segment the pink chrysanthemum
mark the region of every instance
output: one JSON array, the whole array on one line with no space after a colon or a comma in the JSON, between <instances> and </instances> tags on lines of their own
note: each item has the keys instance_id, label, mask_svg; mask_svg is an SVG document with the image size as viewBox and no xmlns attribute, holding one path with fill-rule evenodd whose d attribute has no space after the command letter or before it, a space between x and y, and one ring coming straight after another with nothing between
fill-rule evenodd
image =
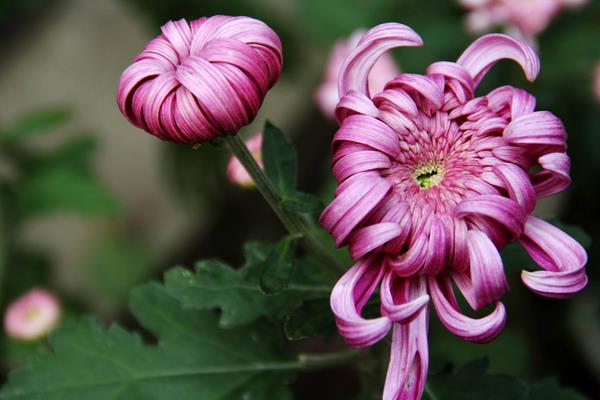
<instances>
[{"instance_id":1,"label":"pink chrysanthemum","mask_svg":"<svg viewBox=\"0 0 600 400\"><path fill-rule=\"evenodd\" d=\"M4 321L5 328L7 335L16 339L29 341L37 339L46 335L55 327L61 316L61 307L58 301L54 295L45 289L32 289L9 305L6 311Z\"/></svg>"},{"instance_id":2,"label":"pink chrysanthemum","mask_svg":"<svg viewBox=\"0 0 600 400\"><path fill-rule=\"evenodd\" d=\"M535 111L535 98L523 90L507 86L499 87L484 97L474 97L474 91L489 69L500 59L508 58L520 63L529 81L535 79L540 67L538 57L529 46L505 35L495 34L484 36L473 43L456 62L438 62L429 66L425 75L403 73L389 82L382 93L369 97L366 77L379 56L392 47L423 45L420 37L407 26L391 23L378 26L369 31L343 65L338 88L342 97L336 112L341 125L333 140L333 171L338 184L334 199L321 216L321 223L332 235L337 246L347 245L356 264L337 282L331 296L331 304L340 333L350 345L360 347L371 345L384 337L393 327L392 351L383 399L417 399L423 391L428 367L427 329L428 305L431 299L441 322L454 334L468 341L485 342L496 337L505 324L505 307L498 301L508 288L499 251L508 243L518 240L543 270L534 272L522 271L522 281L533 291L547 297L564 298L582 289L588 283L584 267L587 260L586 252L577 242L557 228L531 215L538 199L564 190L570 183L565 130L560 120L549 111ZM476 319L463 315L456 300L452 280L475 311L495 302L495 308L487 317ZM364 319L360 311L378 287L381 304L381 317Z\"/></svg>"},{"instance_id":3,"label":"pink chrysanthemum","mask_svg":"<svg viewBox=\"0 0 600 400\"><path fill-rule=\"evenodd\" d=\"M217 15L188 22L181 20L167 23L161 28L162 33L148 43L142 52L123 73L118 86L117 103L124 116L134 125L164 140L196 144L212 140L225 134L234 133L254 119L268 90L279 79L282 63L282 49L280 40L276 33L261 21L246 17L234 17Z\"/></svg>"},{"instance_id":4,"label":"pink chrysanthemum","mask_svg":"<svg viewBox=\"0 0 600 400\"><path fill-rule=\"evenodd\" d=\"M583 5L588 0L459 0L459 3L471 11L467 17L466 24L469 29L475 32L480 32L485 31L496 25L503 25L512 29L516 28L520 34L527 38L533 38L545 29L554 17L565 7L570 7Z\"/></svg>"},{"instance_id":5,"label":"pink chrysanthemum","mask_svg":"<svg viewBox=\"0 0 600 400\"><path fill-rule=\"evenodd\" d=\"M244 188L251 188L255 187L255 183L242 164L235 156L231 156L227 166L227 178L233 183ZM263 137L262 132L258 132L247 140L245 142L246 146L260 167L264 168L262 160L262 154L261 150Z\"/></svg>"},{"instance_id":6,"label":"pink chrysanthemum","mask_svg":"<svg viewBox=\"0 0 600 400\"><path fill-rule=\"evenodd\" d=\"M319 108L325 117L331 119L335 119L335 110L340 98L338 92L338 80L340 70L346 58L358 44L365 31L359 30L352 34L349 38L336 42L327 61L324 79L315 92L315 100ZM370 72L368 82L371 93L375 94L382 91L386 83L399 74L399 69L391 55L387 54L383 54L377 61Z\"/></svg>"}]
</instances>

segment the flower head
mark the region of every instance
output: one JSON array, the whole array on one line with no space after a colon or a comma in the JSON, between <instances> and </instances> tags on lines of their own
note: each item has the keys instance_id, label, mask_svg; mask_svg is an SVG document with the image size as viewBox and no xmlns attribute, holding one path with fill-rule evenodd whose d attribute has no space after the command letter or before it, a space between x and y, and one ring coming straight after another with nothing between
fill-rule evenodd
<instances>
[{"instance_id":1,"label":"flower head","mask_svg":"<svg viewBox=\"0 0 600 400\"><path fill-rule=\"evenodd\" d=\"M6 311L4 321L5 328L7 335L19 340L34 340L44 336L50 332L56 325L61 315L61 307L58 301L54 295L45 289L33 289L22 296L9 305Z\"/></svg>"},{"instance_id":2,"label":"flower head","mask_svg":"<svg viewBox=\"0 0 600 400\"><path fill-rule=\"evenodd\" d=\"M276 33L261 21L246 17L234 17L218 15L189 22L182 20L170 22L161 27L162 33L147 44L142 52L121 75L117 95L117 103L124 116L134 125L162 139L182 143L196 144L212 140L222 135L234 133L253 120L268 90L278 79L282 65L282 49L280 40Z\"/></svg>"},{"instance_id":3,"label":"flower head","mask_svg":"<svg viewBox=\"0 0 600 400\"><path fill-rule=\"evenodd\" d=\"M255 187L255 183L239 160L235 156L231 156L227 166L227 176L230 181L231 182L245 188L251 188ZM245 142L248 149L251 152L257 163L262 168L264 168L262 160L262 154L261 150L263 137L262 132L258 132L247 140Z\"/></svg>"},{"instance_id":4,"label":"flower head","mask_svg":"<svg viewBox=\"0 0 600 400\"><path fill-rule=\"evenodd\" d=\"M583 4L588 0L459 0L460 4L472 11L467 17L466 25L469 29L475 32L481 32L487 30L495 25L504 25L510 28L516 28L520 34L528 38L532 38L544 30L555 16L560 12L562 8L570 6L578 6Z\"/></svg>"},{"instance_id":5,"label":"flower head","mask_svg":"<svg viewBox=\"0 0 600 400\"><path fill-rule=\"evenodd\" d=\"M352 50L357 46L365 32L364 30L358 30L352 34L349 38L336 42L331 52L326 65L324 80L315 92L315 100L324 116L331 119L335 119L335 110L340 98L338 90L338 80L340 69L345 60ZM371 93L375 94L381 92L386 83L395 77L399 73L399 69L391 55L386 53L381 56L374 65L368 79L369 86Z\"/></svg>"},{"instance_id":6,"label":"flower head","mask_svg":"<svg viewBox=\"0 0 600 400\"><path fill-rule=\"evenodd\" d=\"M528 45L504 35L494 34L482 37L469 46L456 62L438 62L429 66L425 75L402 73L389 82L381 93L370 97L367 86L368 73L378 57L391 47L422 45L420 37L407 26L392 23L378 26L369 31L344 63L340 75L340 92L344 94L336 110L341 125L333 140L333 172L338 184L334 199L321 215L321 223L332 235L337 246L347 245L356 264L338 281L331 295L331 304L340 333L351 346L368 346L383 338L393 327L393 341L384 399L416 399L422 393L427 373L427 312L430 299L442 323L453 333L466 340L480 343L492 340L503 328L506 316L505 307L499 300L508 288L499 251L508 243L518 240L542 270L522 273L523 283L533 291L547 297L565 298L582 289L588 283L584 268L587 258L585 250L573 239L552 225L531 215L538 199L564 190L570 183L565 129L560 120L549 111L535 111L536 99L524 90L508 86L500 87L481 97L474 97L475 90L489 69L500 59L511 59L520 64L529 80L535 79L540 67L537 55ZM476 319L463 315L456 300L452 280L475 311L494 303L495 309L485 317ZM381 316L373 319L362 318L361 310L377 287L381 302Z\"/></svg>"}]
</instances>

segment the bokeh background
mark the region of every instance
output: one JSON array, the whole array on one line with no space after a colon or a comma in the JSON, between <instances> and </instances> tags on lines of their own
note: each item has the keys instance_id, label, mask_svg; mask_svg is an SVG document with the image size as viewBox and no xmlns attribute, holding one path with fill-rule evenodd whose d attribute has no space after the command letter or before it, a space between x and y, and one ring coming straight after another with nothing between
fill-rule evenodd
<instances>
[{"instance_id":1,"label":"bokeh background","mask_svg":"<svg viewBox=\"0 0 600 400\"><path fill-rule=\"evenodd\" d=\"M118 320L133 325L126 310L128 289L142 282L160 278L162 272L173 265L189 265L201 258L218 257L233 263L241 261L241 243L246 239L276 239L283 230L258 193L233 187L225 178L226 149L207 145L196 149L164 143L130 126L120 114L113 100L120 73L166 20L216 14L247 15L264 20L280 34L286 52L282 80L269 93L256 121L241 132L246 135L259 131L267 118L280 127L296 145L300 163L300 188L329 198L332 187L329 166L329 144L336 125L322 116L313 100L314 90L323 78L325 61L332 44L357 29L392 20L408 24L424 38L425 47L392 52L403 71L422 72L429 63L440 60L454 60L475 37L464 29L465 10L451 0L167 0L0 0L0 219L1 308L33 286L49 287L58 294L69 315L93 313L108 321ZM600 58L600 0L591 0L584 8L563 11L537 39L543 68L535 84L527 83L516 66L504 61L494 68L478 91L482 93L507 82L525 88L538 97L538 108L551 110L563 120L569 133L569 150L573 163L573 184L568 191L538 203L537 214L563 226L589 248L589 286L571 301L544 300L520 286L519 271L533 263L516 247L509 247L503 254L512 290L505 298L510 316L506 330L495 342L483 346L464 343L443 330L432 316L430 343L433 366L449 361L458 364L480 357L489 357L492 372L506 372L531 380L555 375L562 384L572 386L592 398L600 398L600 275L596 266L600 219L600 105L593 92L593 71ZM346 399L353 390L341 369L303 376L295 386L299 398ZM3 378L8 368L19 364L41 344L22 344L2 336L0 358Z\"/></svg>"}]
</instances>

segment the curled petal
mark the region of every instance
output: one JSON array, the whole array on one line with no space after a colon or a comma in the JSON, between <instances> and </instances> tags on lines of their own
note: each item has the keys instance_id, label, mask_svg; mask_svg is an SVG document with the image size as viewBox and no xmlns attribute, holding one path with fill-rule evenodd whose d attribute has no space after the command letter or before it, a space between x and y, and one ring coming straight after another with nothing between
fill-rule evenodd
<instances>
[{"instance_id":1,"label":"curled petal","mask_svg":"<svg viewBox=\"0 0 600 400\"><path fill-rule=\"evenodd\" d=\"M435 274L440 272L446 266L447 260L447 251L448 233L444 224L440 218L433 218L429 231L428 244L426 254L428 254L424 263L423 273Z\"/></svg>"},{"instance_id":2,"label":"curled petal","mask_svg":"<svg viewBox=\"0 0 600 400\"><path fill-rule=\"evenodd\" d=\"M356 114L361 114L376 117L379 113L379 111L370 98L360 92L354 91L350 91L340 99L335 108L335 115L339 123L342 123L349 115Z\"/></svg>"},{"instance_id":3,"label":"curled petal","mask_svg":"<svg viewBox=\"0 0 600 400\"><path fill-rule=\"evenodd\" d=\"M546 197L560 192L566 189L571 184L570 171L571 164L569 156L565 153L550 153L540 157L538 160L542 170L531 177L536 193L538 197Z\"/></svg>"},{"instance_id":4,"label":"curled petal","mask_svg":"<svg viewBox=\"0 0 600 400\"><path fill-rule=\"evenodd\" d=\"M484 307L492 302L500 299L502 295L508 291L508 284L504 273L502 260L498 251L490 239L484 233L474 230L470 230L467 236L467 245L469 253L469 261L470 267L468 273L463 272L455 273L453 276L458 286L469 304L473 309L478 310Z\"/></svg>"},{"instance_id":5,"label":"curled petal","mask_svg":"<svg viewBox=\"0 0 600 400\"><path fill-rule=\"evenodd\" d=\"M427 335L428 315L427 310L422 310L414 320L408 324L394 324L390 358L386 378L383 396L383 400L413 400L421 398L425 385L428 368L428 342Z\"/></svg>"},{"instance_id":6,"label":"curled petal","mask_svg":"<svg viewBox=\"0 0 600 400\"><path fill-rule=\"evenodd\" d=\"M380 257L376 256L370 256L362 259L344 274L336 284L332 291L330 301L331 308L335 316L339 332L349 345L355 347L366 347L375 343L385 336L391 327L391 321L385 316L373 319L365 319L360 314L364 306L381 280L383 270Z\"/></svg>"},{"instance_id":7,"label":"curled petal","mask_svg":"<svg viewBox=\"0 0 600 400\"><path fill-rule=\"evenodd\" d=\"M444 90L443 85L439 85L437 81L429 76L404 73L399 75L386 85L386 89L389 89L398 87L403 89L410 93L416 93L422 96L432 105L433 110L437 110L442 107L444 100Z\"/></svg>"},{"instance_id":8,"label":"curled petal","mask_svg":"<svg viewBox=\"0 0 600 400\"><path fill-rule=\"evenodd\" d=\"M379 109L390 108L409 115L414 116L419 113L418 107L412 97L406 93L406 91L399 89L388 89L380 93L374 97L373 102Z\"/></svg>"},{"instance_id":9,"label":"curled petal","mask_svg":"<svg viewBox=\"0 0 600 400\"><path fill-rule=\"evenodd\" d=\"M403 230L401 226L395 223L383 222L378 224L367 226L357 230L348 238L349 246L349 251L353 259L357 259L397 237L401 234Z\"/></svg>"},{"instance_id":10,"label":"curled petal","mask_svg":"<svg viewBox=\"0 0 600 400\"><path fill-rule=\"evenodd\" d=\"M406 323L410 322L425 308L429 301L429 296L426 292L426 284L425 279L421 276L417 276L406 278L397 277L393 271L388 271L382 279L380 296L381 302L381 312L391 320L398 323Z\"/></svg>"},{"instance_id":11,"label":"curled petal","mask_svg":"<svg viewBox=\"0 0 600 400\"><path fill-rule=\"evenodd\" d=\"M472 75L474 87L477 87L485 75L496 62L502 59L511 59L519 63L525 73L526 78L530 81L534 81L540 71L540 64L539 59L536 53L530 46L523 42L514 39L509 36L501 34L488 34L480 38L471 44L463 53L458 60L457 63L463 66Z\"/></svg>"},{"instance_id":12,"label":"curled petal","mask_svg":"<svg viewBox=\"0 0 600 400\"><path fill-rule=\"evenodd\" d=\"M583 289L587 283L587 278L584 267L587 261L587 253L580 244L564 232L550 224L536 217L529 216L527 220L523 234L520 241L533 260L546 271L522 271L522 279L525 285L533 291L543 296L555 298L566 298Z\"/></svg>"},{"instance_id":13,"label":"curled petal","mask_svg":"<svg viewBox=\"0 0 600 400\"><path fill-rule=\"evenodd\" d=\"M566 148L566 132L561 120L551 113L546 111L539 111L524 115L515 119L505 128L503 136L509 143L519 145L546 146L551 146L563 152Z\"/></svg>"},{"instance_id":14,"label":"curled petal","mask_svg":"<svg viewBox=\"0 0 600 400\"><path fill-rule=\"evenodd\" d=\"M527 217L527 215L521 206L513 200L497 195L481 195L465 199L455 207L455 217L463 217L483 216L491 219L505 228L509 231L514 239L520 237Z\"/></svg>"},{"instance_id":15,"label":"curled petal","mask_svg":"<svg viewBox=\"0 0 600 400\"><path fill-rule=\"evenodd\" d=\"M515 88L511 86L503 86L492 91L486 96L489 102L489 106L496 112L509 119L515 119L527 114L534 112L536 104L536 98L522 89Z\"/></svg>"},{"instance_id":16,"label":"curled petal","mask_svg":"<svg viewBox=\"0 0 600 400\"><path fill-rule=\"evenodd\" d=\"M345 181L350 182L329 205L323 212L320 217L320 221L324 228L330 232L334 238L337 246L341 246L350 233L379 203L385 196L392 186L388 181L380 177L376 177L376 179L370 179L369 173L364 173L355 175L356 179Z\"/></svg>"},{"instance_id":17,"label":"curled petal","mask_svg":"<svg viewBox=\"0 0 600 400\"><path fill-rule=\"evenodd\" d=\"M417 239L410 247L408 251L395 257L388 257L387 264L397 275L405 277L413 275L421 270L427 257L428 241L426 234L420 234Z\"/></svg>"},{"instance_id":18,"label":"curled petal","mask_svg":"<svg viewBox=\"0 0 600 400\"><path fill-rule=\"evenodd\" d=\"M536 203L536 192L533 187L529 176L523 169L513 164L507 163L502 163L493 166L493 170L502 181L502 185L507 191L510 198L518 203L528 214L532 212Z\"/></svg>"},{"instance_id":19,"label":"curled petal","mask_svg":"<svg viewBox=\"0 0 600 400\"><path fill-rule=\"evenodd\" d=\"M391 166L391 162L388 156L378 151L372 150L367 150L365 151L356 151L348 154L336 160L333 166L333 173L338 183L353 175L362 172L378 169L388 168Z\"/></svg>"},{"instance_id":20,"label":"curled petal","mask_svg":"<svg viewBox=\"0 0 600 400\"><path fill-rule=\"evenodd\" d=\"M469 73L463 66L456 63L448 62L437 62L430 65L427 69L427 74L438 74L455 80L459 82L466 88L469 90L470 97L472 98L473 94L473 83L471 75Z\"/></svg>"},{"instance_id":21,"label":"curled petal","mask_svg":"<svg viewBox=\"0 0 600 400\"><path fill-rule=\"evenodd\" d=\"M422 39L410 28L404 25L396 23L386 23L377 26L368 31L361 39L356 47L350 54L340 69L339 92L340 98L350 91L355 90L369 97L368 79L369 73L380 56L388 50L392 48L406 46L422 46Z\"/></svg>"},{"instance_id":22,"label":"curled petal","mask_svg":"<svg viewBox=\"0 0 600 400\"><path fill-rule=\"evenodd\" d=\"M459 309L450 281L446 275L439 274L438 276L429 276L428 279L429 292L436 310L438 316L443 325L452 333L465 340L477 343L483 343L491 341L500 333L504 326L506 321L506 311L504 305L498 301L493 312L485 317L477 319L471 318L462 314Z\"/></svg>"},{"instance_id":23,"label":"curled petal","mask_svg":"<svg viewBox=\"0 0 600 400\"><path fill-rule=\"evenodd\" d=\"M363 115L352 115L345 120L340 128L336 133L333 140L333 145L341 141L349 141L364 144L381 151L393 157L397 156L400 150L400 144L398 136L388 125L374 118Z\"/></svg>"}]
</instances>

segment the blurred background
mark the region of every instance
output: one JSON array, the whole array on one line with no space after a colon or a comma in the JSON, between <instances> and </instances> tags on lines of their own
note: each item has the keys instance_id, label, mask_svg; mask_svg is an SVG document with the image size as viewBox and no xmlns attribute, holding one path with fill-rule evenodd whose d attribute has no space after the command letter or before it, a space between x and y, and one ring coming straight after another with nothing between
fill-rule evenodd
<instances>
[{"instance_id":1,"label":"blurred background","mask_svg":"<svg viewBox=\"0 0 600 400\"><path fill-rule=\"evenodd\" d=\"M226 181L227 149L207 145L196 149L165 143L130 126L118 111L114 98L119 76L150 38L158 34L160 25L170 19L191 19L212 14L247 15L263 20L281 35L285 52L283 77L268 95L256 121L241 132L246 135L259 131L267 118L282 129L296 145L300 163L300 188L329 198L333 186L329 170L329 144L336 125L320 113L314 101L314 91L323 78L326 60L333 43L356 30L391 20L408 24L424 38L425 47L392 52L402 71L421 73L434 60L455 60L475 36L464 29L465 10L453 0L226 0L61 0L0 0L0 223L0 291L2 308L34 286L53 289L65 306L67 315L95 313L107 321L118 320L132 324L126 313L128 289L149 279L160 279L162 272L175 265L191 265L196 259L218 257L236 264L241 261L241 243L246 239L276 239L283 230L257 192L239 189ZM505 61L495 67L478 90L480 94L503 84L519 85L537 96L539 109L549 109L561 118L568 129L573 182L570 190L539 203L535 213L565 228L588 247L590 285L571 301L544 300L523 288L519 280L520 269L534 265L517 246L507 248L503 255L512 290L505 298L509 316L508 327L496 341L487 345L470 345L451 336L432 316L430 342L433 365L449 362L460 364L477 357L489 357L492 371L511 373L528 380L556 376L562 384L572 386L592 398L600 398L600 273L596 272L598 237L600 226L600 104L593 91L594 68L600 60L600 0L590 1L584 7L563 11L537 39L542 62L541 75L534 85L526 82L517 66ZM344 371L333 370L327 375L304 375L296 385L299 398L319 398L304 383L319 383L321 398L346 399L353 389L342 378ZM2 373L20 363L41 343L24 344L2 336L0 351Z\"/></svg>"}]
</instances>

